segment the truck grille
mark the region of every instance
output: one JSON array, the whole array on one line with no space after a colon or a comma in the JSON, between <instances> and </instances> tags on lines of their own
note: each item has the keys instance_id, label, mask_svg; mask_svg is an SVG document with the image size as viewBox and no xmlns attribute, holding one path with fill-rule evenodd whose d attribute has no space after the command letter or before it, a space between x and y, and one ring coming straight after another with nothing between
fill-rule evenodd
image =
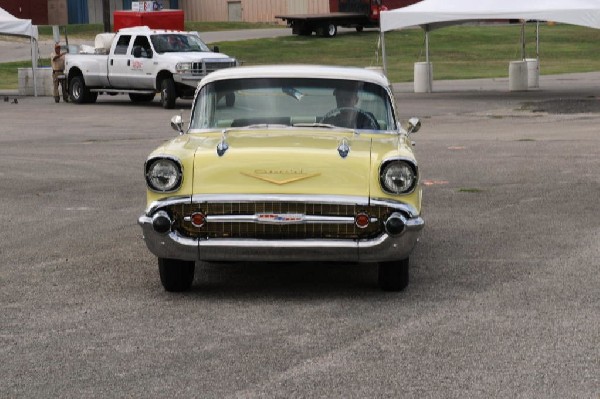
<instances>
[{"instance_id":1,"label":"truck grille","mask_svg":"<svg viewBox=\"0 0 600 399\"><path fill-rule=\"evenodd\" d=\"M217 70L231 67L235 66L235 61L227 60L220 61L212 60L197 62L192 63L192 73L195 75L201 75L203 76L208 74Z\"/></svg>"},{"instance_id":2,"label":"truck grille","mask_svg":"<svg viewBox=\"0 0 600 399\"><path fill-rule=\"evenodd\" d=\"M167 209L175 221L173 228L185 237L201 238L280 239L364 239L376 237L383 233L383 222L392 212L392 208L373 206L364 206L360 205L284 202L230 202L220 203L178 204ZM354 218L357 213L365 212L372 218L376 218L376 222L371 222L367 228L360 229L353 223L310 223L288 224L267 224L254 221L234 222L208 222L201 228L193 226L190 221L184 221L184 217L189 216L195 212L201 212L207 216L253 216L259 214L298 214L318 217L322 216Z\"/></svg>"}]
</instances>

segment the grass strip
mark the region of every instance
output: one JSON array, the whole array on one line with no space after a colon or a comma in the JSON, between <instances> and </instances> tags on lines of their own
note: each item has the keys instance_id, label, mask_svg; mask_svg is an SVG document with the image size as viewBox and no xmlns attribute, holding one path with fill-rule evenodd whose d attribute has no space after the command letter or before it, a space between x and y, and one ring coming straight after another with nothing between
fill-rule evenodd
<instances>
[{"instance_id":1,"label":"grass strip","mask_svg":"<svg viewBox=\"0 0 600 399\"><path fill-rule=\"evenodd\" d=\"M476 25L458 26L436 30L430 33L430 60L433 64L434 80L508 77L509 62L521 58L520 25L511 25ZM359 33L340 34L334 38L292 36L218 43L221 51L242 61L244 65L277 64L293 63L343 65L363 67L382 65L378 49L380 36L376 30ZM541 24L540 29L540 74L555 74L596 71L600 70L600 52L597 47L600 42L600 30L569 25L557 25ZM419 29L407 29L399 31L389 32L385 35L387 57L388 77L393 82L413 81L413 64L425 60L423 31ZM204 31L251 28L282 27L274 24L186 23L186 29ZM17 88L16 68L28 65L20 63L0 64L0 88ZM76 42L76 38L89 39L102 29L97 25L69 25L68 31L71 42ZM535 58L535 25L529 24L526 30L526 57Z\"/></svg>"}]
</instances>

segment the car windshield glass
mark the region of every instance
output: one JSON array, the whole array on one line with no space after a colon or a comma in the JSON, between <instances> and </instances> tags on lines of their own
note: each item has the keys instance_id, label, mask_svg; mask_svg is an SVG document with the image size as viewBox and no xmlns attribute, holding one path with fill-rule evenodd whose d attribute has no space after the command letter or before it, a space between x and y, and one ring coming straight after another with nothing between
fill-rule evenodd
<instances>
[{"instance_id":1,"label":"car windshield glass","mask_svg":"<svg viewBox=\"0 0 600 399\"><path fill-rule=\"evenodd\" d=\"M210 50L206 44L201 41L199 37L193 34L173 33L166 34L161 34L151 35L151 40L155 50L157 53L174 52L209 52Z\"/></svg>"},{"instance_id":2,"label":"car windshield glass","mask_svg":"<svg viewBox=\"0 0 600 399\"><path fill-rule=\"evenodd\" d=\"M190 127L192 129L211 129L235 127L252 127L270 125L279 125L303 127L336 128L334 127L379 131L395 130L396 123L390 98L388 92L385 88L375 84L348 80L305 78L248 78L217 81L205 85L197 95Z\"/></svg>"}]
</instances>

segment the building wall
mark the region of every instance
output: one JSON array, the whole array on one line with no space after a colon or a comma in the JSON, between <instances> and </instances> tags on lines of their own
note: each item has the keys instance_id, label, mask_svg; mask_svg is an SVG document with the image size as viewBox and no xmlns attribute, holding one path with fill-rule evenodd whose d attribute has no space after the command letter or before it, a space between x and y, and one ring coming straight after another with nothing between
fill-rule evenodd
<instances>
[{"instance_id":1,"label":"building wall","mask_svg":"<svg viewBox=\"0 0 600 399\"><path fill-rule=\"evenodd\" d=\"M68 13L67 0L48 0L48 25L66 25L68 22Z\"/></svg>"},{"instance_id":2,"label":"building wall","mask_svg":"<svg viewBox=\"0 0 600 399\"><path fill-rule=\"evenodd\" d=\"M31 19L34 25L44 25L48 24L48 7L47 0L0 0L0 7L17 18L24 19Z\"/></svg>"},{"instance_id":3,"label":"building wall","mask_svg":"<svg viewBox=\"0 0 600 399\"><path fill-rule=\"evenodd\" d=\"M181 0L180 5L184 12L186 20L191 21L229 21L228 11L231 3L241 3L243 22L264 22L283 23L282 21L274 18L275 15L281 14L324 13L329 12L329 0Z\"/></svg>"},{"instance_id":4,"label":"building wall","mask_svg":"<svg viewBox=\"0 0 600 399\"><path fill-rule=\"evenodd\" d=\"M103 13L102 0L88 0L88 6L89 24L103 24ZM113 23L113 12L116 10L123 10L123 0L110 0L109 4L110 6L110 10L111 26Z\"/></svg>"}]
</instances>

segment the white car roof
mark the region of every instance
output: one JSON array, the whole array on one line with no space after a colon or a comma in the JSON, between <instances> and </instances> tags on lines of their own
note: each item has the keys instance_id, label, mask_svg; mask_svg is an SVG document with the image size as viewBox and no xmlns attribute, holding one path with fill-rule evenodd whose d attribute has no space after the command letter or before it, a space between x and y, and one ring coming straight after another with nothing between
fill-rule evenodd
<instances>
[{"instance_id":1,"label":"white car roof","mask_svg":"<svg viewBox=\"0 0 600 399\"><path fill-rule=\"evenodd\" d=\"M308 78L331 79L340 79L374 83L387 88L389 84L388 78L378 72L372 70L355 67L325 66L319 65L265 65L263 66L243 66L218 70L209 74L200 82L200 86L216 81L233 79L256 78Z\"/></svg>"},{"instance_id":2,"label":"white car roof","mask_svg":"<svg viewBox=\"0 0 600 399\"><path fill-rule=\"evenodd\" d=\"M152 29L147 26L137 26L124 28L119 29L119 33L135 33L158 34L166 34L170 33L187 34L197 34L197 32L193 32L174 30L156 29Z\"/></svg>"}]
</instances>

